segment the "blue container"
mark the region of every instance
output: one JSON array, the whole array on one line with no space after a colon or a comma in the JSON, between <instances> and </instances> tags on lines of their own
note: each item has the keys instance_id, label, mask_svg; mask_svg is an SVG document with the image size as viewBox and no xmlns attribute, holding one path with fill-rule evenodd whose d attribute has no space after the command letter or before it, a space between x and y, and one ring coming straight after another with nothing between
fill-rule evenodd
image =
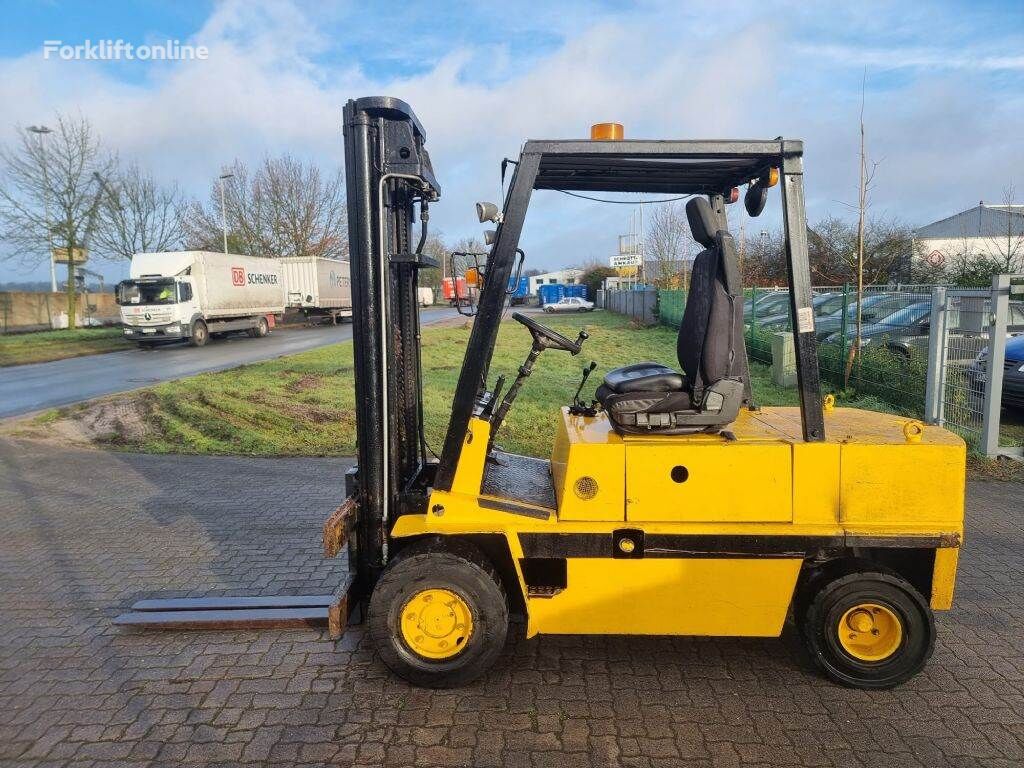
<instances>
[{"instance_id":1,"label":"blue container","mask_svg":"<svg viewBox=\"0 0 1024 768\"><path fill-rule=\"evenodd\" d=\"M566 295L566 290L569 286L561 284L547 284L538 286L538 295L541 306L556 303Z\"/></svg>"},{"instance_id":2,"label":"blue container","mask_svg":"<svg viewBox=\"0 0 1024 768\"><path fill-rule=\"evenodd\" d=\"M581 284L565 285L566 291L565 296L578 298L587 299L587 287Z\"/></svg>"}]
</instances>

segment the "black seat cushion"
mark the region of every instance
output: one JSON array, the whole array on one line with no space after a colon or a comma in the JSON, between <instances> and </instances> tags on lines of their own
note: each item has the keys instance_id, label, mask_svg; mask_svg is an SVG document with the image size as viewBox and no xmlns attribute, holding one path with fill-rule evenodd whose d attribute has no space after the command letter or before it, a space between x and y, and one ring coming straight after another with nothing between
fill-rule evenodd
<instances>
[{"instance_id":1,"label":"black seat cushion","mask_svg":"<svg viewBox=\"0 0 1024 768\"><path fill-rule=\"evenodd\" d=\"M608 391L618 394L636 392L666 392L683 390L685 386L685 379L680 373L664 365L653 362L643 362L611 370L604 378L604 384Z\"/></svg>"}]
</instances>

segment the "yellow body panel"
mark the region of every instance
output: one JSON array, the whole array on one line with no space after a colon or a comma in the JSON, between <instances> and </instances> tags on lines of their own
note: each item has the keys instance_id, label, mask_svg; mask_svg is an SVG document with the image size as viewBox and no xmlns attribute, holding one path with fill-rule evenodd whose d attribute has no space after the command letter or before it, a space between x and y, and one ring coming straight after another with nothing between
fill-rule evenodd
<instances>
[{"instance_id":1,"label":"yellow body panel","mask_svg":"<svg viewBox=\"0 0 1024 768\"><path fill-rule=\"evenodd\" d=\"M562 427L557 434L551 460L551 469L559 512L559 520L623 520L625 516L625 476L623 472L625 449L622 439L612 430L605 429L592 418L571 415L565 408L562 412ZM587 491L596 488L592 496Z\"/></svg>"},{"instance_id":2,"label":"yellow body panel","mask_svg":"<svg viewBox=\"0 0 1024 768\"><path fill-rule=\"evenodd\" d=\"M930 600L936 611L951 607L963 520L965 445L956 435L937 427L916 428L897 416L837 408L826 412L826 442L803 443L797 408L769 408L742 412L730 429L733 440L720 435L618 436L604 417L576 417L563 408L550 467L558 511L525 514L502 508L480 494L490 427L486 421L472 418L451 492L433 491L425 515L404 515L395 521L391 536L494 534L504 536L528 611L527 633L576 633L778 635L803 560L788 555L809 537L825 537L839 546L884 547L898 536L902 547L936 547ZM552 596L530 595L523 574L523 535L577 534L609 549L586 556L565 555L566 585ZM613 559L610 546L616 531L641 530L644 536L706 537L701 542L723 541L721 550L690 553L684 546L675 553ZM767 558L728 550L738 540L777 540L783 552ZM598 488L590 498L581 498L576 483L582 477L592 478ZM686 481L673 481L671 469L686 466ZM529 501L505 499L527 509Z\"/></svg>"},{"instance_id":3,"label":"yellow body panel","mask_svg":"<svg viewBox=\"0 0 1024 768\"><path fill-rule=\"evenodd\" d=\"M729 522L782 522L792 520L792 469L791 446L785 442L726 442L713 446L706 443L682 444L628 442L626 449L626 516L629 521Z\"/></svg>"},{"instance_id":4,"label":"yellow body panel","mask_svg":"<svg viewBox=\"0 0 1024 768\"><path fill-rule=\"evenodd\" d=\"M936 549L930 603L933 610L949 610L952 605L959 552L959 547Z\"/></svg>"},{"instance_id":5,"label":"yellow body panel","mask_svg":"<svg viewBox=\"0 0 1024 768\"><path fill-rule=\"evenodd\" d=\"M798 559L647 559L637 560L602 558L567 560L568 588L553 597L528 599L531 629L542 634L620 634L777 636L781 631L802 561Z\"/></svg>"}]
</instances>

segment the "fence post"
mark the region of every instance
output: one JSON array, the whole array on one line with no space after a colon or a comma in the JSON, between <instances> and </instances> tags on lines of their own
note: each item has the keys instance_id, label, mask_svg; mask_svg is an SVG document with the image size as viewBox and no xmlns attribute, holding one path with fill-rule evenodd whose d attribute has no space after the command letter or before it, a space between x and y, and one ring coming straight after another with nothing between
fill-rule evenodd
<instances>
[{"instance_id":1,"label":"fence post","mask_svg":"<svg viewBox=\"0 0 1024 768\"><path fill-rule=\"evenodd\" d=\"M930 424L942 424L942 404L944 392L943 381L943 355L946 339L946 289L942 287L934 287L932 291L929 333L928 362L925 401L925 421Z\"/></svg>"},{"instance_id":2,"label":"fence post","mask_svg":"<svg viewBox=\"0 0 1024 768\"><path fill-rule=\"evenodd\" d=\"M848 341L847 334L847 322L850 284L847 280L843 285L843 308L841 314L840 338L841 354L840 356L837 385L841 386L844 380L844 373L848 351L847 346Z\"/></svg>"},{"instance_id":3,"label":"fence post","mask_svg":"<svg viewBox=\"0 0 1024 768\"><path fill-rule=\"evenodd\" d=\"M989 324L990 328L987 373L984 392L984 406L981 448L986 456L993 457L999 454L1000 411L1001 407L1009 300L1010 275L997 275L992 277Z\"/></svg>"}]
</instances>

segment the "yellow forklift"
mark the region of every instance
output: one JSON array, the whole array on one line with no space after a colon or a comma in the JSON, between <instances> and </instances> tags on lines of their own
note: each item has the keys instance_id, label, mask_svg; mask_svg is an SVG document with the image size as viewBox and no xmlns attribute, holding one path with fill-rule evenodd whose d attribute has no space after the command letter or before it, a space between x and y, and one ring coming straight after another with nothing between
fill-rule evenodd
<instances>
[{"instance_id":1,"label":"yellow forklift","mask_svg":"<svg viewBox=\"0 0 1024 768\"><path fill-rule=\"evenodd\" d=\"M835 682L865 688L893 687L919 672L934 650L934 611L950 609L963 527L966 445L948 431L889 414L841 408L821 395L808 264L801 141L788 140L624 140L614 123L596 127L590 140L526 141L518 158L501 163L513 170L503 205L478 204L479 219L496 223L441 455L433 459L423 434L417 272L437 265L423 251L430 205L440 197L422 126L407 103L374 96L347 102L344 123L354 316L358 465L346 478L347 498L324 526L325 554L348 553L351 576L335 621L364 619L380 657L396 674L420 686L459 686L483 674L503 652L511 615L522 615L527 638L540 634L779 636L790 614L814 662ZM655 193L689 196L686 210L693 237L701 245L678 337L679 369L645 361L606 372L590 403L576 398L556 413L557 435L550 461L512 455L494 447L502 423L542 353L579 355L588 336L565 337L526 314L512 314L531 344L527 357L506 392L504 374L492 382L489 367L506 304L509 278L522 260L519 241L532 191ZM777 186L783 210L800 407L758 407L751 397L743 334L743 295L726 207L738 201L742 186L746 211L757 216Z\"/></svg>"}]
</instances>

